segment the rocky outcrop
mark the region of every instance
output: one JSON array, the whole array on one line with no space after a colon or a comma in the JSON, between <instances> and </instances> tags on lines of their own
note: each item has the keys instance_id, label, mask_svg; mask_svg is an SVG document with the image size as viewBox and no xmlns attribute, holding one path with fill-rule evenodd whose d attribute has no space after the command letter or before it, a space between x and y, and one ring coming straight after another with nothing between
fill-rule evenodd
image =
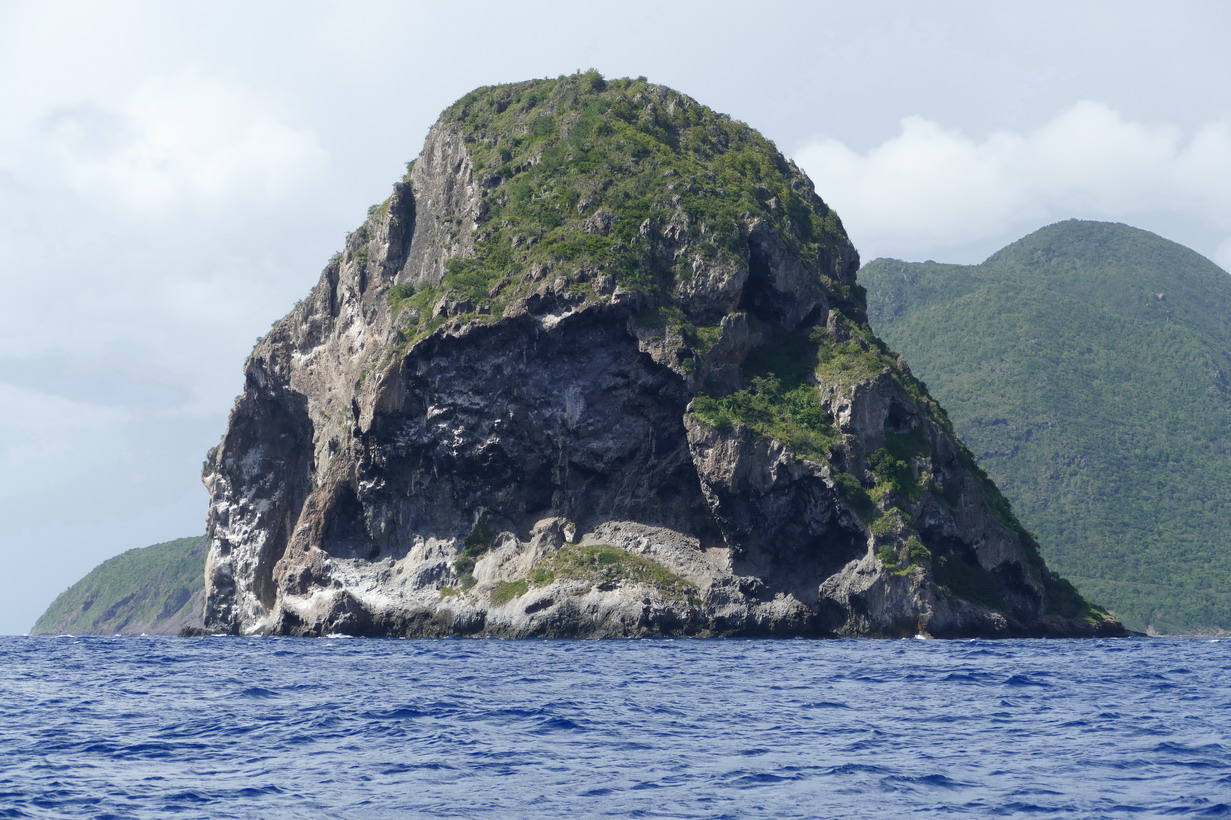
<instances>
[{"instance_id":1,"label":"rocky outcrop","mask_svg":"<svg viewBox=\"0 0 1231 820\"><path fill-rule=\"evenodd\" d=\"M859 261L837 220L801 173L758 134L667 88L584 75L479 90L444 113L409 172L324 271L318 284L254 349L222 443L209 454L203 477L210 492L206 628L237 633L510 636L1115 634L1120 627L1047 571L1030 538L954 436L940 408L869 332L854 275Z\"/></svg>"}]
</instances>

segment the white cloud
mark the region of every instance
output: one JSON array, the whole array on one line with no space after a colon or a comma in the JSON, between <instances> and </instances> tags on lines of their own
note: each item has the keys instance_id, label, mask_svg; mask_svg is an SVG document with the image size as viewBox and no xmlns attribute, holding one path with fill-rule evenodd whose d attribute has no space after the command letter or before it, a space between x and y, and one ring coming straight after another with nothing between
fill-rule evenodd
<instances>
[{"instance_id":1,"label":"white cloud","mask_svg":"<svg viewBox=\"0 0 1231 820\"><path fill-rule=\"evenodd\" d=\"M1211 258L1225 270L1231 272L1231 236L1219 244Z\"/></svg>"},{"instance_id":2,"label":"white cloud","mask_svg":"<svg viewBox=\"0 0 1231 820\"><path fill-rule=\"evenodd\" d=\"M5 587L0 595L0 632L27 627L41 606L92 565L121 549L200 530L205 496L197 476L201 458L222 432L227 407L242 384L242 363L256 336L310 288L329 253L362 215L362 205L352 204L355 222L337 225L337 177L316 128L282 108L279 97L241 81L190 71L145 76L110 94L90 88L48 88L23 100L23 114L0 127L0 283L10 309L0 331L0 511L9 526L0 540L0 557L12 565L22 588ZM51 562L33 548L45 546L64 555Z\"/></svg>"},{"instance_id":3,"label":"white cloud","mask_svg":"<svg viewBox=\"0 0 1231 820\"><path fill-rule=\"evenodd\" d=\"M75 102L52 98L17 139L10 134L7 167L0 167L0 281L12 303L35 306L12 317L0 331L0 345L7 356L33 363L64 358L81 371L92 368L89 356L131 359L134 374L144 366L154 378L172 362L186 364L174 376L181 397L217 390L221 372L236 373L252 338L311 285L331 246L341 244L341 229L322 237L317 212L330 210L331 161L314 129L299 124L280 111L278 101L244 84L187 71L142 79L114 101L98 96ZM210 366L187 364L203 358Z\"/></svg>"},{"instance_id":4,"label":"white cloud","mask_svg":"<svg viewBox=\"0 0 1231 820\"><path fill-rule=\"evenodd\" d=\"M298 193L328 165L328 157L313 129L285 124L270 113L271 104L249 89L188 72L169 77L149 78L137 87L122 106L112 109L89 103L59 107L43 119L36 144L41 147L40 170L85 199L129 209L137 219L166 221L183 217L186 211L224 219L237 207L246 213L273 208Z\"/></svg>"},{"instance_id":5,"label":"white cloud","mask_svg":"<svg viewBox=\"0 0 1231 820\"><path fill-rule=\"evenodd\" d=\"M883 255L915 259L934 257L963 263L982 258L951 258L955 255L984 254L1046 222L1071 217L1124 221L1168 235L1168 227L1185 225L1185 235L1168 237L1188 242L1226 267L1231 257L1231 121L1210 122L1187 138L1175 125L1129 121L1107 105L1081 101L1034 130L1023 133L1000 131L978 140L918 116L901 120L901 133L862 153L834 139L824 138L805 144L795 158L814 180L822 197L837 210L865 259Z\"/></svg>"},{"instance_id":6,"label":"white cloud","mask_svg":"<svg viewBox=\"0 0 1231 820\"><path fill-rule=\"evenodd\" d=\"M0 405L6 409L0 417L0 470L4 476L20 477L20 481L6 480L4 498L0 505L9 520L16 517L19 505L40 492L55 491L87 476L97 463L95 452L101 449L112 451L115 447L101 448L90 444L94 438L107 435L130 415L122 409L80 403L72 399L10 383L0 378Z\"/></svg>"}]
</instances>

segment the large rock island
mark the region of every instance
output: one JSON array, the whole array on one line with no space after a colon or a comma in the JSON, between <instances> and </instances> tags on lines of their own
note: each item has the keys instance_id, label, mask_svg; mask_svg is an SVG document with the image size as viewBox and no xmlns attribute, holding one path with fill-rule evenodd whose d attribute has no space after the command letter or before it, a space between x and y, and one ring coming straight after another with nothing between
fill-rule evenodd
<instances>
[{"instance_id":1,"label":"large rock island","mask_svg":"<svg viewBox=\"0 0 1231 820\"><path fill-rule=\"evenodd\" d=\"M757 132L667 88L636 80L607 81L592 72L473 91L443 114L407 173L324 270L316 287L255 347L222 443L209 454L203 477L209 489L206 628L231 633L538 636L757 635L1112 635L1123 628L1046 568L1034 542L958 438L941 408L868 328L855 249L808 179Z\"/></svg>"}]
</instances>

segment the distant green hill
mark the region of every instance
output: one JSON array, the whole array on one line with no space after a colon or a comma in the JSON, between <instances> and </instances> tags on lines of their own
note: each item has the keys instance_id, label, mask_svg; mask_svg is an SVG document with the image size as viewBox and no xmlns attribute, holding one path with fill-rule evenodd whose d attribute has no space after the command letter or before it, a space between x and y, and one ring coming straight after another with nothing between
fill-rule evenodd
<instances>
[{"instance_id":1,"label":"distant green hill","mask_svg":"<svg viewBox=\"0 0 1231 820\"><path fill-rule=\"evenodd\" d=\"M207 541L204 537L185 538L128 551L104 562L59 596L31 629L31 634L177 634L185 626L202 626L204 598L204 564Z\"/></svg>"},{"instance_id":2,"label":"distant green hill","mask_svg":"<svg viewBox=\"0 0 1231 820\"><path fill-rule=\"evenodd\" d=\"M950 414L956 428L1009 499L1023 523L1038 534L1047 561L1093 599L1113 610L1129 628L1184 632L1231 629L1231 301L1231 276L1199 254L1156 235L1120 224L1068 221L1040 229L974 267L877 259L860 271L875 331L902 354Z\"/></svg>"}]
</instances>

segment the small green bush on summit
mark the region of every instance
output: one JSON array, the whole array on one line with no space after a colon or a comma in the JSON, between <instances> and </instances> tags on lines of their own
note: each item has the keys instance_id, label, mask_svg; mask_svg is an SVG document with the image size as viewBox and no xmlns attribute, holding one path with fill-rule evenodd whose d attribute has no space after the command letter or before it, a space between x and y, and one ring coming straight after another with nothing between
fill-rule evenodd
<instances>
[{"instance_id":1,"label":"small green bush on summit","mask_svg":"<svg viewBox=\"0 0 1231 820\"><path fill-rule=\"evenodd\" d=\"M606 87L606 82L602 75L596 70L592 68L581 74L581 82L584 90L589 92L596 93L603 91Z\"/></svg>"}]
</instances>

